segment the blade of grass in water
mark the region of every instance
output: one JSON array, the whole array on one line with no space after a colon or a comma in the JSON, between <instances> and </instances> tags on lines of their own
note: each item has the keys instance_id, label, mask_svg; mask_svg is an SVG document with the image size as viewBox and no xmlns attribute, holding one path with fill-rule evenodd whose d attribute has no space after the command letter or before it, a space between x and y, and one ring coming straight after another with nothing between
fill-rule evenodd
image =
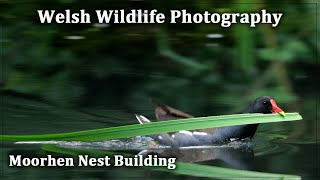
<instances>
[{"instance_id":1,"label":"blade of grass in water","mask_svg":"<svg viewBox=\"0 0 320 180\"><path fill-rule=\"evenodd\" d=\"M186 175L190 176L211 178L226 179L246 179L250 178L259 179L277 179L282 180L286 179L295 180L299 180L302 178L299 176L282 174L278 174L258 172L243 170L238 170L219 167L190 163L180 162L176 162L176 169L172 170L168 170L167 168L161 167L146 167L144 168L155 170L168 172L181 175ZM108 152L99 150L77 149L69 149L58 147L55 145L45 145L41 148L46 151L58 153L73 156L77 156L83 154L89 155L93 157L112 156L116 154L113 152ZM121 152L121 155L128 157L134 156L131 154ZM119 152L116 153L119 155Z\"/></svg>"},{"instance_id":2,"label":"blade of grass in water","mask_svg":"<svg viewBox=\"0 0 320 180\"><path fill-rule=\"evenodd\" d=\"M146 124L139 124L122 126L107 128L83 131L59 134L30 135L1 135L0 138L2 140L21 141L37 141L60 140L90 141L105 140L115 139L154 134L184 130L188 130L219 127L227 126L248 124L263 123L285 121L291 121L303 119L302 118L299 113L287 113L285 117L281 116L277 114L239 114L229 115L215 116L192 118L177 120L159 122L155 122Z\"/></svg>"},{"instance_id":3,"label":"blade of grass in water","mask_svg":"<svg viewBox=\"0 0 320 180\"><path fill-rule=\"evenodd\" d=\"M173 173L177 174L194 176L201 177L206 177L222 179L250 179L254 178L255 179L274 179L285 180L283 179L298 180L302 178L300 176L281 174L266 173L243 170L238 170L219 167L204 165L195 164L191 163L178 162L176 163L177 167L173 172ZM170 172L172 172L169 170L165 170Z\"/></svg>"}]
</instances>

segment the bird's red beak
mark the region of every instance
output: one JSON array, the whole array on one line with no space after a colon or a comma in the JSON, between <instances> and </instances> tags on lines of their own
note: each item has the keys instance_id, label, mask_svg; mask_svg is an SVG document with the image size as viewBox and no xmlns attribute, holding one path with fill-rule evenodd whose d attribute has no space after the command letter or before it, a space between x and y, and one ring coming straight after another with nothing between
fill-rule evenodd
<instances>
[{"instance_id":1,"label":"bird's red beak","mask_svg":"<svg viewBox=\"0 0 320 180\"><path fill-rule=\"evenodd\" d=\"M285 116L285 112L277 106L276 102L272 99L271 98L270 102L272 106L272 112L275 113L282 114L280 115Z\"/></svg>"}]
</instances>

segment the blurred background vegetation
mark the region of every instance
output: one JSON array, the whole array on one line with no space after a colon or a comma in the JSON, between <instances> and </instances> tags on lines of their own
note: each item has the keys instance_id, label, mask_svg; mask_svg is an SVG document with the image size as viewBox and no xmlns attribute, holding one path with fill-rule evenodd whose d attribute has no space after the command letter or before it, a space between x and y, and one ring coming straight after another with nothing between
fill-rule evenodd
<instances>
[{"instance_id":1,"label":"blurred background vegetation","mask_svg":"<svg viewBox=\"0 0 320 180\"><path fill-rule=\"evenodd\" d=\"M1 44L0 93L1 101L0 114L3 119L1 130L3 134L42 134L68 132L137 123L132 113L141 113L152 119L154 110L148 98L156 98L165 103L196 116L204 116L237 113L246 108L249 102L259 96L266 95L273 96L281 108L287 112L299 112L303 117L303 121L261 124L255 139L255 151L258 157L255 170L262 171L316 176L319 171L316 166L317 134L320 128L317 118L319 99L319 35L319 21L316 0L246 0L233 0L217 1L201 0L188 2L180 0L163 1L133 0L108 0L102 1L54 0L50 1L32 0L1 0L0 5L0 40ZM250 28L246 25L234 24L229 28L223 28L216 24L97 24L40 24L36 9L54 9L60 11L67 9L77 10L84 9L94 17L94 9L155 9L166 14L173 9L186 9L190 12L225 12L258 11L265 7L268 12L282 12L283 16L278 27L273 28L269 25L260 24L255 28ZM123 169L110 170L74 169L61 169L55 172L51 169L35 168L8 168L5 155L1 161L8 178L17 177L55 177L62 178L71 177L90 178L95 172L108 177L128 177L132 176L157 177L137 170L123 173ZM11 154L10 147L18 153L23 152L23 146L10 146L1 148L2 155ZM280 139L280 143L266 144L265 140ZM34 154L39 150L30 150L27 146L27 153ZM292 141L298 144L288 146ZM163 173L165 178L170 173ZM281 151L277 147L285 147Z\"/></svg>"},{"instance_id":2,"label":"blurred background vegetation","mask_svg":"<svg viewBox=\"0 0 320 180\"><path fill-rule=\"evenodd\" d=\"M265 1L259 0L243 2L238 0L219 2L206 0L186 2L179 0L174 0L169 2L108 0L108 1L92 1L58 0L50 1L30 0L28 1L1 1L0 11L2 52L1 65L1 93L39 100L53 105L77 109L81 107L103 107L107 109L122 109L129 112L141 112L152 108L148 100L152 97L197 116L226 114L239 112L245 108L249 102L261 95L272 95L285 111L297 111L315 120L319 71L318 55L317 23L316 2L305 0ZM255 28L250 28L246 25L233 25L229 28L223 28L216 24L96 24L40 24L36 9L55 9L59 11L72 8L72 10L85 9L94 16L94 9L155 9L166 14L172 9L186 9L190 12L202 12L206 10L213 12L257 11L265 7L270 12L280 12L284 14L277 28L262 24Z\"/></svg>"}]
</instances>

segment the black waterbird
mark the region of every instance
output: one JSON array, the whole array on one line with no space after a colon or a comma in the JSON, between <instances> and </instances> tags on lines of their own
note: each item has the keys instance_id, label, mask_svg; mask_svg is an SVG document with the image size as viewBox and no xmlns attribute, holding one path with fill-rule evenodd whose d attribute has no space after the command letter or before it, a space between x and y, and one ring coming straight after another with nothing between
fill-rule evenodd
<instances>
[{"instance_id":1,"label":"black waterbird","mask_svg":"<svg viewBox=\"0 0 320 180\"><path fill-rule=\"evenodd\" d=\"M213 128L202 129L186 131L182 131L170 133L164 133L156 135L151 135L152 139L153 138L161 144L176 147L190 146L209 145L215 143L226 141L234 139L239 139L252 138L257 130L259 123L255 124L249 124L232 126ZM285 115L284 111L279 108L276 103L274 99L268 96L263 96L254 100L247 108L243 113L261 113L265 114L276 113L286 116ZM163 121L179 119L188 118L194 117L191 115L161 103L154 100L152 101L155 105L155 114L157 121ZM151 123L151 121L145 117L141 115L136 115L136 117L141 124L147 123Z\"/></svg>"}]
</instances>

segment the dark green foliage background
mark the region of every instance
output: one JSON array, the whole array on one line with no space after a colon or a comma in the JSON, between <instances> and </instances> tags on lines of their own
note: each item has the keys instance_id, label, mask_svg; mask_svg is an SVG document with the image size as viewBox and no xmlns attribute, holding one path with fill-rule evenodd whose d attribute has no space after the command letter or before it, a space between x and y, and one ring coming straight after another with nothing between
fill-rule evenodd
<instances>
[{"instance_id":1,"label":"dark green foliage background","mask_svg":"<svg viewBox=\"0 0 320 180\"><path fill-rule=\"evenodd\" d=\"M0 5L0 85L2 134L38 134L61 133L118 126L137 123L132 113L138 113L152 119L154 110L148 98L156 98L165 103L196 116L206 116L239 113L256 97L264 95L273 96L281 108L286 112L300 112L303 121L261 124L254 139L255 152L259 152L257 170L263 172L294 174L304 177L317 176L319 171L316 166L317 137L320 127L317 121L319 94L319 17L319 3L314 0L257 0L247 1L239 0L211 1L207 0L189 1L176 0L164 1L92 0L88 1L66 0L1 0ZM278 27L273 28L267 25L259 25L255 28L249 28L248 25L234 24L229 28L223 28L218 24L109 24L105 27L95 25L94 10L99 9L155 9L166 14L173 9L186 9L192 13L208 11L213 12L246 12L257 11L263 8L270 12L282 12L283 16ZM136 169L94 169L61 168L57 170L42 168L8 168L6 158L9 153L24 153L29 155L44 154L37 146L10 145L0 149L4 178L25 177L68 178L117 177L173 177L168 173L156 174ZM79 10L84 9L91 14L93 24L41 24L37 13L38 9L54 9L61 12L65 9ZM223 38L210 38L210 34L221 34ZM274 139L280 139L280 142L271 143ZM77 40L72 40L72 36L82 38ZM277 146L285 148L276 152Z\"/></svg>"},{"instance_id":2,"label":"dark green foliage background","mask_svg":"<svg viewBox=\"0 0 320 180\"><path fill-rule=\"evenodd\" d=\"M248 3L241 1L212 2L206 1L196 1L188 3L178 0L167 2L141 1L96 1L82 2L70 0L42 1L2 1L0 13L2 28L1 34L2 44L2 90L6 93L14 93L42 100L55 105L71 107L103 106L110 108L121 108L136 111L143 110L149 107L148 98L153 97L197 115L214 115L239 112L244 109L247 103L258 96L265 95L274 96L278 103L289 105L283 108L290 111L302 111L305 106L314 106L313 101L318 85L317 80L319 65L315 62L318 57L316 18L316 4L308 1L286 1L279 3L275 1ZM275 28L260 24L257 28L250 28L246 25L234 25L230 28L223 28L216 24L120 24L110 24L105 28L99 28L93 24L40 24L36 10L41 9L55 9L59 11L72 8L72 10L83 9L91 13L91 20L96 23L94 9L154 9L166 13L172 9L186 9L192 13L208 10L212 12L230 12L249 11L265 8L270 12L284 12L279 26ZM207 34L223 34L223 38L208 38ZM69 40L69 36L80 36L85 38L78 40Z\"/></svg>"}]
</instances>

